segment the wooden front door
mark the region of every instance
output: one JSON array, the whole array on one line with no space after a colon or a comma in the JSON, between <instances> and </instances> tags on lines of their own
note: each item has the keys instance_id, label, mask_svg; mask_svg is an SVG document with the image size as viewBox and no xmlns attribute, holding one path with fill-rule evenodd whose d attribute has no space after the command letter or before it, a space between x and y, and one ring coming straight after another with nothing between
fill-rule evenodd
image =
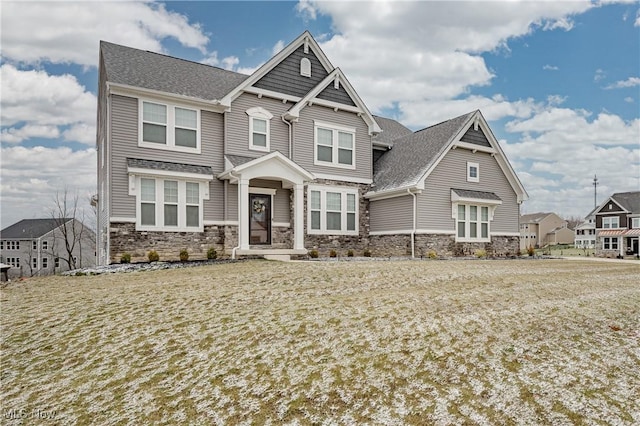
<instances>
[{"instance_id":1,"label":"wooden front door","mask_svg":"<svg viewBox=\"0 0 640 426\"><path fill-rule=\"evenodd\" d=\"M271 245L271 195L259 194L249 194L249 206L250 210L249 219L250 220L249 227L250 231L249 236L249 241L250 245Z\"/></svg>"}]
</instances>

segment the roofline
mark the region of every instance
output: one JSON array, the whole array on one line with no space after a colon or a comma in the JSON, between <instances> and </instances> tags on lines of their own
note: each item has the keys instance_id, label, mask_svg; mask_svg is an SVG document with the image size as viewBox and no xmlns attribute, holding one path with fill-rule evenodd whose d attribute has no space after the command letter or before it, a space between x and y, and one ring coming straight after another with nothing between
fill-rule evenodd
<instances>
[{"instance_id":1,"label":"roofline","mask_svg":"<svg viewBox=\"0 0 640 426\"><path fill-rule=\"evenodd\" d=\"M612 201L617 205L624 211L620 212L610 212L613 213L633 213L624 207L617 201L613 198L616 194L613 194L610 196L596 208L592 211L594 215L603 214L611 214L609 213L603 213L599 211L610 201Z\"/></svg>"},{"instance_id":2,"label":"roofline","mask_svg":"<svg viewBox=\"0 0 640 426\"><path fill-rule=\"evenodd\" d=\"M200 98L156 90L127 85L119 83L115 83L107 81L107 95L116 94L114 95L133 96L138 98L142 97L161 98L162 100L193 104L193 105L205 110L220 113L224 112L229 108L222 106L219 100L208 100Z\"/></svg>"}]
</instances>

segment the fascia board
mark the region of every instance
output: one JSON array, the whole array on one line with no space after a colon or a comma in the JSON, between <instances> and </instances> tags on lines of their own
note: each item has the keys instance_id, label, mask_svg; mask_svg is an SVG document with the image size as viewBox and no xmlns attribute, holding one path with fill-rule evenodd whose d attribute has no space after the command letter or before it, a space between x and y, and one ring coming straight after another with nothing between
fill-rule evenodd
<instances>
[{"instance_id":1,"label":"fascia board","mask_svg":"<svg viewBox=\"0 0 640 426\"><path fill-rule=\"evenodd\" d=\"M209 101L204 99L154 90L155 89L149 89L115 83L107 82L107 90L108 94L120 95L124 96L140 98L153 98L164 101L188 105L201 109L219 113L225 112L227 108L222 106L218 100L213 100Z\"/></svg>"}]
</instances>

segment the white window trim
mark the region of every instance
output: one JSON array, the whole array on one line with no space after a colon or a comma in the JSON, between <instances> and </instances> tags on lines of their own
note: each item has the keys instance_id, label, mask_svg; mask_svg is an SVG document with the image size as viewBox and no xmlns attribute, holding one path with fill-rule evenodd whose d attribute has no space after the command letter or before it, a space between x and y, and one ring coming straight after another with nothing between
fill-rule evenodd
<instances>
[{"instance_id":1,"label":"white window trim","mask_svg":"<svg viewBox=\"0 0 640 426\"><path fill-rule=\"evenodd\" d=\"M620 245L620 241L618 237L603 237L602 244L602 249L605 250L619 250ZM605 246L607 240L609 242L609 246L607 249ZM614 249L613 246L614 239L616 242L616 246Z\"/></svg>"},{"instance_id":2,"label":"white window trim","mask_svg":"<svg viewBox=\"0 0 640 426\"><path fill-rule=\"evenodd\" d=\"M479 164L475 162L467 162L467 181L470 182L479 182ZM474 177L471 176L471 171L472 167L476 169L476 176Z\"/></svg>"},{"instance_id":3,"label":"white window trim","mask_svg":"<svg viewBox=\"0 0 640 426\"><path fill-rule=\"evenodd\" d=\"M336 168L340 168L354 170L356 167L356 129L352 127L343 126L325 122L314 120L314 165L326 166ZM317 131L318 128L322 128L333 132L332 142L332 162L321 161L317 159L318 150ZM339 143L338 132L350 133L353 137L352 154L352 165L342 164L338 162Z\"/></svg>"},{"instance_id":4,"label":"white window trim","mask_svg":"<svg viewBox=\"0 0 640 426\"><path fill-rule=\"evenodd\" d=\"M325 186L319 185L309 185L307 188L307 234L312 235L359 235L359 192L357 188ZM341 230L326 230L326 193L328 192L341 193ZM320 191L320 229L311 229L311 191ZM347 230L347 194L351 194L355 195L355 230L351 231Z\"/></svg>"},{"instance_id":5,"label":"white window trim","mask_svg":"<svg viewBox=\"0 0 640 426\"><path fill-rule=\"evenodd\" d=\"M146 148L200 154L201 152L201 110L194 107L182 104L175 104L160 100L151 98L138 98L138 146ZM167 110L166 137L166 145L150 142L143 141L143 106L144 102L152 103L165 106ZM178 108L194 111L196 112L196 148L183 147L175 145L175 109Z\"/></svg>"},{"instance_id":6,"label":"white window trim","mask_svg":"<svg viewBox=\"0 0 640 426\"><path fill-rule=\"evenodd\" d=\"M247 110L246 113L249 117L249 150L259 151L264 152L270 152L270 122L273 116L269 111L261 107L254 107ZM254 119L260 119L266 121L266 147L258 146L253 144L254 123Z\"/></svg>"},{"instance_id":7,"label":"white window trim","mask_svg":"<svg viewBox=\"0 0 640 426\"><path fill-rule=\"evenodd\" d=\"M640 228L640 217L634 217L632 218L631 219L631 227L632 229L636 229Z\"/></svg>"},{"instance_id":8,"label":"white window trim","mask_svg":"<svg viewBox=\"0 0 640 426\"><path fill-rule=\"evenodd\" d=\"M607 217L603 217L602 220L602 229L619 229L620 227L620 221L618 216L611 216ZM617 226L614 227L612 223L614 219L617 221ZM610 226L606 227L605 225L605 221L609 223Z\"/></svg>"},{"instance_id":9,"label":"white window trim","mask_svg":"<svg viewBox=\"0 0 640 426\"><path fill-rule=\"evenodd\" d=\"M136 230L142 231L183 232L203 232L204 228L204 200L208 198L208 188L209 184L208 180L199 179L181 178L173 176L158 176L136 175L134 191L130 195L136 195ZM155 226L142 225L141 220L141 179L154 179L156 183L155 186L156 195L155 200ZM178 226L164 226L164 180L178 181ZM186 227L186 183L188 182L199 183L199 227Z\"/></svg>"},{"instance_id":10,"label":"white window trim","mask_svg":"<svg viewBox=\"0 0 640 426\"><path fill-rule=\"evenodd\" d=\"M452 218L454 219L455 229L455 242L491 242L491 224L494 218L494 213L497 206L496 204L481 203L465 201L461 201L452 203ZM478 225L477 232L478 237L474 238L469 237L470 233L470 206L477 206L477 220L475 221ZM465 205L465 237L459 237L458 230L459 223L458 216L458 205ZM485 221L488 225L487 234L487 238L482 238L481 224L485 222L481 220L481 211L482 207L488 207L488 221ZM535 235L529 234L532 238L536 238Z\"/></svg>"}]
</instances>

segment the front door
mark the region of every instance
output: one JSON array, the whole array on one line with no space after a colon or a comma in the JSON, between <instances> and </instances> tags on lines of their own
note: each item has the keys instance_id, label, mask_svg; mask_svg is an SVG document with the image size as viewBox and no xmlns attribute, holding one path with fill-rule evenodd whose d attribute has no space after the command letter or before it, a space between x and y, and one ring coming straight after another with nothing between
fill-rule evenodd
<instances>
[{"instance_id":1,"label":"front door","mask_svg":"<svg viewBox=\"0 0 640 426\"><path fill-rule=\"evenodd\" d=\"M250 245L271 244L271 195L257 194L249 194L249 204L250 212L249 216L250 222L249 226L250 230L249 237L249 241Z\"/></svg>"}]
</instances>

